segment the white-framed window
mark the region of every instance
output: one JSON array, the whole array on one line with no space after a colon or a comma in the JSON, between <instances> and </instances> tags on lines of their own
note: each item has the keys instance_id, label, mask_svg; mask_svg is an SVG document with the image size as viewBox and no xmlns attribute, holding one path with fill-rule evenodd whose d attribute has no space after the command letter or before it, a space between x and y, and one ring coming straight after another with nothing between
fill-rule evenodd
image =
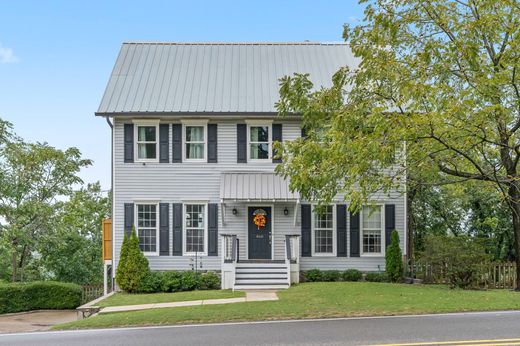
<instances>
[{"instance_id":1,"label":"white-framed window","mask_svg":"<svg viewBox=\"0 0 520 346\"><path fill-rule=\"evenodd\" d=\"M363 206L361 216L362 220L361 225L361 230L362 254L369 255L384 255L384 249L383 214L381 205L374 205L372 206Z\"/></svg>"},{"instance_id":2,"label":"white-framed window","mask_svg":"<svg viewBox=\"0 0 520 346\"><path fill-rule=\"evenodd\" d=\"M184 218L185 222L184 233L184 254L187 255L195 255L193 254L205 255L207 248L207 204L192 202L184 204Z\"/></svg>"},{"instance_id":3,"label":"white-framed window","mask_svg":"<svg viewBox=\"0 0 520 346\"><path fill-rule=\"evenodd\" d=\"M135 140L135 161L142 162L154 162L158 161L158 136L159 121L134 121L135 125L135 132L134 136Z\"/></svg>"},{"instance_id":4,"label":"white-framed window","mask_svg":"<svg viewBox=\"0 0 520 346\"><path fill-rule=\"evenodd\" d=\"M207 120L198 121L197 120L193 121L183 121L183 151L184 161L191 162L198 162L196 161L202 162L206 161L207 133Z\"/></svg>"},{"instance_id":5,"label":"white-framed window","mask_svg":"<svg viewBox=\"0 0 520 346\"><path fill-rule=\"evenodd\" d=\"M272 127L270 123L259 123L253 122L248 124L248 134L247 138L248 142L248 161L266 161L271 159L272 155L271 153L272 149Z\"/></svg>"},{"instance_id":6,"label":"white-framed window","mask_svg":"<svg viewBox=\"0 0 520 346\"><path fill-rule=\"evenodd\" d=\"M334 205L328 205L319 210L313 210L312 219L312 244L313 256L335 256L336 252L336 243L335 220L335 210Z\"/></svg>"},{"instance_id":7,"label":"white-framed window","mask_svg":"<svg viewBox=\"0 0 520 346\"><path fill-rule=\"evenodd\" d=\"M155 203L138 203L136 206L136 220L135 222L137 235L139 240L139 247L144 254L157 255L159 251L158 218L158 205Z\"/></svg>"}]
</instances>

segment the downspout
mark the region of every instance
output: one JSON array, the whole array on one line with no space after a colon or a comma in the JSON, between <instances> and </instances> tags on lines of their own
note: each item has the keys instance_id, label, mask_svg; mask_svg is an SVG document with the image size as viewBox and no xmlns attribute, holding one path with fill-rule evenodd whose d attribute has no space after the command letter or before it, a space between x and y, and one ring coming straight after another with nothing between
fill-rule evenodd
<instances>
[{"instance_id":1,"label":"downspout","mask_svg":"<svg viewBox=\"0 0 520 346\"><path fill-rule=\"evenodd\" d=\"M114 128L113 124L110 120L109 116L106 116L105 119L111 130L111 183L110 187L111 195L111 217L112 221L111 225L112 253L111 265L112 265L111 271L111 275L110 279L113 292L115 288L114 285L114 275L115 271L114 264L115 246L114 235L114 217L115 213L114 199L115 195L114 190Z\"/></svg>"}]
</instances>

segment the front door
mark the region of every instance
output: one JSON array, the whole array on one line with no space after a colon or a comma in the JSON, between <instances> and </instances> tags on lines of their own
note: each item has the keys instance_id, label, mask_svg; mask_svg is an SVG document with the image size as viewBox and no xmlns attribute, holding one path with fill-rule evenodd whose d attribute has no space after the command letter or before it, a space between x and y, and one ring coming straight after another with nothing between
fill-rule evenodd
<instances>
[{"instance_id":1,"label":"front door","mask_svg":"<svg viewBox=\"0 0 520 346\"><path fill-rule=\"evenodd\" d=\"M248 247L249 259L271 259L271 250L272 236L271 232L272 224L272 218L271 207L248 207Z\"/></svg>"}]
</instances>

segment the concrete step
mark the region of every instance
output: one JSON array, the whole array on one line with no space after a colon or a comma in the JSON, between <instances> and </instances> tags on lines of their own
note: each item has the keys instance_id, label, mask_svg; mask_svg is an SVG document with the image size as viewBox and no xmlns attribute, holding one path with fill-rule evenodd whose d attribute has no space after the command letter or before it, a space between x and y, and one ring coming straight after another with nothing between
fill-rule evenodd
<instances>
[{"instance_id":1,"label":"concrete step","mask_svg":"<svg viewBox=\"0 0 520 346\"><path fill-rule=\"evenodd\" d=\"M235 276L237 279L242 278L260 278L258 279L265 278L286 278L288 274L284 271L285 272L237 272Z\"/></svg>"},{"instance_id":2,"label":"concrete step","mask_svg":"<svg viewBox=\"0 0 520 346\"><path fill-rule=\"evenodd\" d=\"M234 287L235 290L271 290L284 289L288 289L290 285L286 284L235 284Z\"/></svg>"},{"instance_id":3,"label":"concrete step","mask_svg":"<svg viewBox=\"0 0 520 346\"><path fill-rule=\"evenodd\" d=\"M280 274L287 273L287 268L236 268L236 273L239 274L250 274L257 273L259 274L264 273L278 273Z\"/></svg>"},{"instance_id":4,"label":"concrete step","mask_svg":"<svg viewBox=\"0 0 520 346\"><path fill-rule=\"evenodd\" d=\"M236 266L238 268L243 268L260 267L265 268L263 267L269 268L278 267L276 268L281 268L281 267L285 268L287 264L283 263L275 263L271 262L265 263L250 263L238 262Z\"/></svg>"}]
</instances>

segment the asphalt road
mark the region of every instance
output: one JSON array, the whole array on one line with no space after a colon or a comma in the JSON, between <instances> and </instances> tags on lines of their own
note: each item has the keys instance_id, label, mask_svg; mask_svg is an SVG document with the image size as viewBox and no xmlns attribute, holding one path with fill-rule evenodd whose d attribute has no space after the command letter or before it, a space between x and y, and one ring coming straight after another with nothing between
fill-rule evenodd
<instances>
[{"instance_id":1,"label":"asphalt road","mask_svg":"<svg viewBox=\"0 0 520 346\"><path fill-rule=\"evenodd\" d=\"M454 314L370 318L354 318L319 320L264 322L179 326L173 326L54 332L42 332L18 334L0 334L0 345L148 345L266 345L366 345L428 342L432 344L449 341L455 341L460 345L520 345L520 311L513 312L464 313Z\"/></svg>"}]
</instances>

